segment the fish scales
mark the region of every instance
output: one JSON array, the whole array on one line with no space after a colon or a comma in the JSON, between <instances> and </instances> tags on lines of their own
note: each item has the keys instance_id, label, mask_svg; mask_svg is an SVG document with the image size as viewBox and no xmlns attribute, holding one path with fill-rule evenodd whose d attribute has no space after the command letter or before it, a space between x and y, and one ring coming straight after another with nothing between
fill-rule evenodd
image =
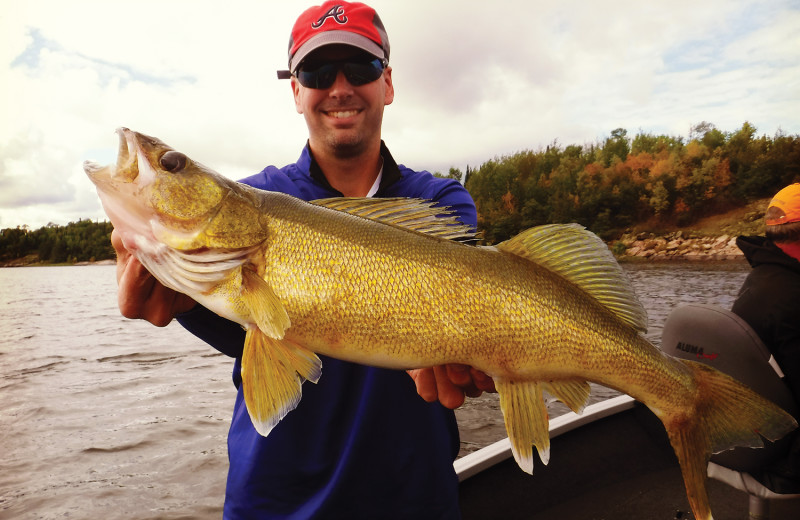
<instances>
[{"instance_id":1,"label":"fish scales","mask_svg":"<svg viewBox=\"0 0 800 520\"><path fill-rule=\"evenodd\" d=\"M339 199L307 203L284 194L264 192L225 179L154 138L120 128L120 150L116 166L84 165L124 245L166 286L185 293L218 314L241 324L247 330L242 361L242 389L253 426L264 436L300 401L303 381L316 382L322 373L318 354L397 370L464 362L494 377L514 457L524 471L533 472L533 446L542 462L549 461L548 419L542 396L546 391L578 411L588 402L590 380L627 393L649 407L663 422L680 464L690 504L697 519L712 519L705 486L705 472L711 453L737 446L763 446L762 436L774 441L798 426L792 416L729 377L701 364L669 357L642 336L647 317L619 266L600 239L576 224L535 227L493 248L473 247L439 237L468 235L441 209L420 201Z\"/></svg>"},{"instance_id":2,"label":"fish scales","mask_svg":"<svg viewBox=\"0 0 800 520\"><path fill-rule=\"evenodd\" d=\"M529 291L531 276L520 276L517 258L500 252L468 247L419 235L408 238L405 231L344 215L333 215L329 218L294 225L281 221L269 235L279 237L265 245L265 278L283 300L294 325L287 332L287 336L331 356L346 345L354 361L367 362L371 356L381 354L407 368L422 363L431 365L465 360L480 368L498 372L497 366L508 365L507 376L520 375L520 365L512 366L513 359L529 358L531 370L542 371L548 358L534 354L538 336L548 336L574 350L573 355L586 354L579 341L587 332L575 322L572 336L564 333L562 313L545 313L542 309L568 300L563 285L552 283L549 291ZM613 321L613 317L592 301L587 301L589 308ZM497 361L485 358L493 353L498 356ZM539 309L536 319L531 319L533 309ZM549 293L546 302L536 296ZM335 343L328 337L331 333L340 340ZM584 293L573 291L575 297L582 298Z\"/></svg>"}]
</instances>

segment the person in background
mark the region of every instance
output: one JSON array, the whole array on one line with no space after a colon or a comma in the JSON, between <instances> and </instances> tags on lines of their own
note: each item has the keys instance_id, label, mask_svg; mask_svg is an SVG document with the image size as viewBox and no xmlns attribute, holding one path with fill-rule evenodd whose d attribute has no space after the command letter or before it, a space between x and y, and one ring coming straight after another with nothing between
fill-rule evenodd
<instances>
[{"instance_id":1,"label":"person in background","mask_svg":"<svg viewBox=\"0 0 800 520\"><path fill-rule=\"evenodd\" d=\"M746 321L770 350L785 376L784 380L792 392L796 402L800 403L800 183L794 183L779 191L772 199L765 214L766 236L739 237L736 242L753 269L745 279L731 310ZM777 493L800 493L800 434L793 432L794 438L787 458L765 468L762 475L753 475Z\"/></svg>"},{"instance_id":2,"label":"person in background","mask_svg":"<svg viewBox=\"0 0 800 520\"><path fill-rule=\"evenodd\" d=\"M459 450L459 437L452 408L462 405L465 397L493 390L493 381L484 374L465 366L445 366L407 372L368 367L321 356L324 372L318 384L305 384L300 403L264 438L254 430L244 404L240 374L244 332L240 326L216 316L192 300L159 284L125 248L118 236L111 235L118 257L119 306L123 315L164 326L175 317L188 330L234 359L233 380L238 392L228 439L229 468L224 509L225 519L264 518L374 518L459 519L458 483L452 464ZM380 137L384 107L394 100L389 40L381 19L371 6L331 0L302 13L292 29L289 47L289 70L277 73L279 78L290 79L296 110L305 117L310 136L297 162L281 168L270 166L241 182L262 189L282 192L307 200L339 196L408 197L433 200L452 209L465 225L476 226L476 211L471 197L459 183L397 164Z\"/></svg>"}]
</instances>

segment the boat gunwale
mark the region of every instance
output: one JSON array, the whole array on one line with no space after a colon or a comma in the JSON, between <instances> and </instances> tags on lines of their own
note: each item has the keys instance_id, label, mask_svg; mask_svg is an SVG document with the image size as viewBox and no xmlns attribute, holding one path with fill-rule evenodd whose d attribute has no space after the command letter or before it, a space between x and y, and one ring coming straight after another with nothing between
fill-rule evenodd
<instances>
[{"instance_id":1,"label":"boat gunwale","mask_svg":"<svg viewBox=\"0 0 800 520\"><path fill-rule=\"evenodd\" d=\"M621 395L587 406L581 415L571 411L550 421L549 430L551 440L552 439L585 425L631 409L636 406L636 401L628 395ZM510 442L507 437L456 460L453 465L460 482L498 464L512 456Z\"/></svg>"}]
</instances>

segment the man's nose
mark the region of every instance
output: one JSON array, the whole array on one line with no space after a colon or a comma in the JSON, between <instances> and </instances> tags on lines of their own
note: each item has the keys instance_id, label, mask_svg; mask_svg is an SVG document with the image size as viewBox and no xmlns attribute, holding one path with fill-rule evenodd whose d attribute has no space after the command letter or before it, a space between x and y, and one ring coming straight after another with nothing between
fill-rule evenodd
<instances>
[{"instance_id":1,"label":"man's nose","mask_svg":"<svg viewBox=\"0 0 800 520\"><path fill-rule=\"evenodd\" d=\"M331 88L330 95L335 97L339 97L352 95L353 87L347 79L343 71L338 69L335 80Z\"/></svg>"}]
</instances>

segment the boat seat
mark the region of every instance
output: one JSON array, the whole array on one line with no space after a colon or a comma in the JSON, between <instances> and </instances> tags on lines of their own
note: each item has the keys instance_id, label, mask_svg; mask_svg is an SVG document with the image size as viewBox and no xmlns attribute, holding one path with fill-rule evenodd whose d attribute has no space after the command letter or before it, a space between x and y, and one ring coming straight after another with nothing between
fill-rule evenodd
<instances>
[{"instance_id":1,"label":"boat seat","mask_svg":"<svg viewBox=\"0 0 800 520\"><path fill-rule=\"evenodd\" d=\"M794 416L799 418L798 407L789 388L782 380L783 374L768 349L753 330L742 318L730 311L713 305L697 304L686 304L677 307L670 313L664 325L661 348L667 353L676 357L698 361L715 368L744 383ZM758 449L740 447L713 455L709 467L709 477L716 479L747 493L750 497L750 513L764 519L768 511L767 500L800 498L800 494L777 494L759 482L749 474L785 456L788 452L793 436L789 435L774 443L765 440L765 447Z\"/></svg>"}]
</instances>

